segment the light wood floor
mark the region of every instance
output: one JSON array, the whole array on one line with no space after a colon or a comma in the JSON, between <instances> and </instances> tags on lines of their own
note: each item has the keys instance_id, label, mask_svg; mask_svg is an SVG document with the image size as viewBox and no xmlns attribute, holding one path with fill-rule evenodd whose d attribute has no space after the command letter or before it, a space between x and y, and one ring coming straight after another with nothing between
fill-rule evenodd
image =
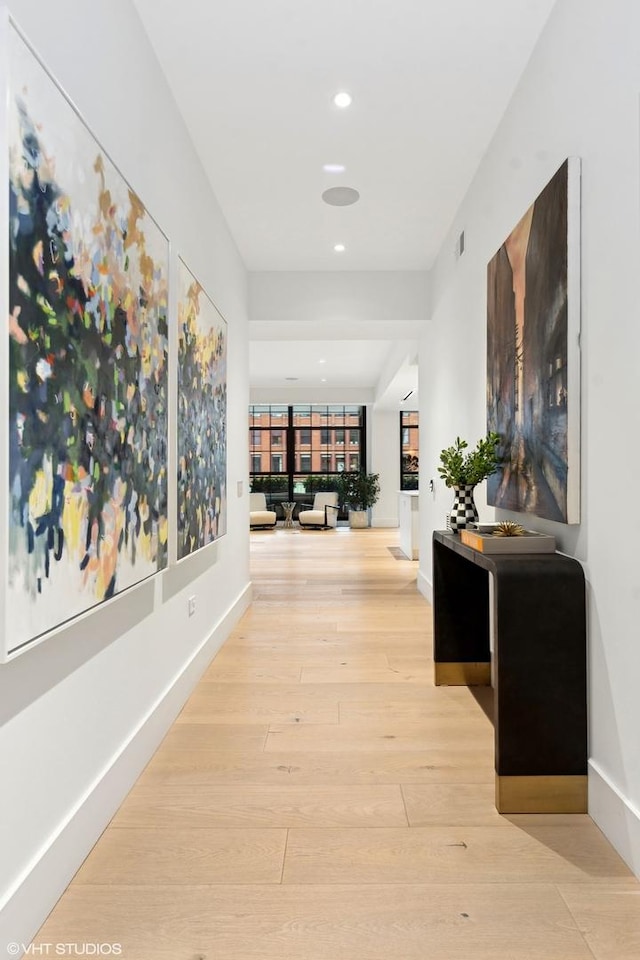
<instances>
[{"instance_id":1,"label":"light wood floor","mask_svg":"<svg viewBox=\"0 0 640 960\"><path fill-rule=\"evenodd\" d=\"M588 816L499 816L494 808L492 728L485 714L491 692L432 686L431 611L416 589L417 563L398 558L396 530L301 531L297 529L253 533L251 544L255 602L209 668L174 727L39 934L38 943L121 943L123 960L493 960L638 960L640 956L640 886Z\"/></svg>"}]
</instances>

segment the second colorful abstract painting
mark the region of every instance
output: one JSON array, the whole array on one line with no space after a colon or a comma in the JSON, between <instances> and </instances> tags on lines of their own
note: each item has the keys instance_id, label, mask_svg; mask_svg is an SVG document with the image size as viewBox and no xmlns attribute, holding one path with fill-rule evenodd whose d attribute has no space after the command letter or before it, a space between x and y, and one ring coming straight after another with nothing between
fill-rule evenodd
<instances>
[{"instance_id":1,"label":"second colorful abstract painting","mask_svg":"<svg viewBox=\"0 0 640 960\"><path fill-rule=\"evenodd\" d=\"M180 259L178 279L178 421L177 560L183 559L226 533L227 496L226 492L227 408L226 350L227 339L226 323L199 283Z\"/></svg>"}]
</instances>

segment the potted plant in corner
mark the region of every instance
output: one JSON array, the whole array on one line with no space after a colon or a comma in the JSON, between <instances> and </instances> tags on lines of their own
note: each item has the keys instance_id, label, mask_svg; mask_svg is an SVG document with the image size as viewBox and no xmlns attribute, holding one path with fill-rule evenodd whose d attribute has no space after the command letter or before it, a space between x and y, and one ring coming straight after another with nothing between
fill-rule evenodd
<instances>
[{"instance_id":1,"label":"potted plant in corner","mask_svg":"<svg viewBox=\"0 0 640 960\"><path fill-rule=\"evenodd\" d=\"M380 492L379 473L355 472L345 472L339 475L338 490L341 503L348 509L350 527L355 528L363 528L369 526L368 510L377 502Z\"/></svg>"},{"instance_id":2,"label":"potted plant in corner","mask_svg":"<svg viewBox=\"0 0 640 960\"><path fill-rule=\"evenodd\" d=\"M477 522L478 515L473 496L473 491L476 485L496 471L501 461L498 451L500 437L497 433L489 432L485 438L481 438L473 449L469 451L467 442L458 437L453 445L441 451L440 456L441 465L437 468L447 487L453 487L455 494L454 503L449 515L448 528L454 531L467 527L470 522Z\"/></svg>"}]
</instances>

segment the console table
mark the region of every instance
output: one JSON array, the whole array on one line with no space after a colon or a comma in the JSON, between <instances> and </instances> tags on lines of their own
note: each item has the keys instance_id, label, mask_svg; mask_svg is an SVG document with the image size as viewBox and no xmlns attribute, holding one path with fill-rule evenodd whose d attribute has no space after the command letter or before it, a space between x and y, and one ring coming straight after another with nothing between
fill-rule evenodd
<instances>
[{"instance_id":1,"label":"console table","mask_svg":"<svg viewBox=\"0 0 640 960\"><path fill-rule=\"evenodd\" d=\"M489 685L493 678L496 788L496 808L503 813L583 813L587 807L586 607L584 573L578 560L559 554L486 555L462 544L457 534L436 530L433 535L433 593L435 685ZM490 649L490 574L492 578L493 672Z\"/></svg>"}]
</instances>

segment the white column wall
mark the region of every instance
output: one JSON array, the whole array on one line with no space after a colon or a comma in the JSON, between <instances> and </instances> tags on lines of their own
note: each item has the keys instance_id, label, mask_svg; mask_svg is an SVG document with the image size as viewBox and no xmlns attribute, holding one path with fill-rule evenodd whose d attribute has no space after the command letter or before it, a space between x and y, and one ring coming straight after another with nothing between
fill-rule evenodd
<instances>
[{"instance_id":1,"label":"white column wall","mask_svg":"<svg viewBox=\"0 0 640 960\"><path fill-rule=\"evenodd\" d=\"M379 474L380 484L380 496L371 513L371 526L376 527L398 527L398 493L400 486L400 451L399 410L378 409L374 406L367 414L371 419L371 472Z\"/></svg>"},{"instance_id":2,"label":"white column wall","mask_svg":"<svg viewBox=\"0 0 640 960\"><path fill-rule=\"evenodd\" d=\"M439 480L434 497L423 486L437 465L439 451L459 434L473 441L485 432L486 265L514 225L567 156L582 157L582 523L575 528L528 518L531 527L556 534L559 548L583 561L588 581L590 812L636 873L640 873L640 702L638 695L640 598L637 551L640 534L640 513L629 504L628 491L640 473L640 407L637 394L640 347L639 298L640 256L640 5L634 0L559 0L460 209L432 274L432 312L423 336L420 357L420 386L423 494L421 502L421 587L427 595L431 586L431 532L443 526L452 495ZM460 230L465 229L466 251L457 263L451 253ZM478 501L481 517L491 519L482 485Z\"/></svg>"},{"instance_id":3,"label":"white column wall","mask_svg":"<svg viewBox=\"0 0 640 960\"><path fill-rule=\"evenodd\" d=\"M13 0L9 6L19 25L72 98L88 124L172 242L172 253L182 255L226 318L228 325L228 535L212 547L131 591L0 669L0 956L11 941L28 943L150 756L193 685L249 599L247 498L238 496L238 481L247 481L248 334L246 273L131 0L91 3L63 0L51 5L38 0ZM187 617L187 597L197 597L196 615Z\"/></svg>"}]
</instances>

